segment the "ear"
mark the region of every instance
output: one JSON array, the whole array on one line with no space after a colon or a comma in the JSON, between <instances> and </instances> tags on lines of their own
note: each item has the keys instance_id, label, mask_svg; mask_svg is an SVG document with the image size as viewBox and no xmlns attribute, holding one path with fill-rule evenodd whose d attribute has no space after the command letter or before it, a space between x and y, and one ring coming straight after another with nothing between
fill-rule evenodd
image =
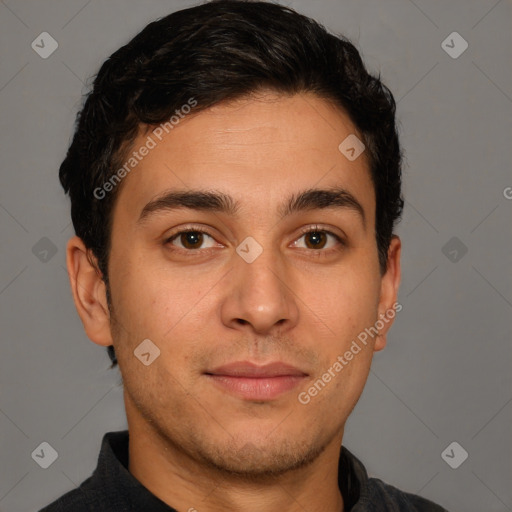
<instances>
[{"instance_id":1,"label":"ear","mask_svg":"<svg viewBox=\"0 0 512 512\"><path fill-rule=\"evenodd\" d=\"M388 258L386 271L381 280L381 284L380 297L378 307L378 315L379 325L384 324L375 340L374 351L382 350L385 346L387 341L387 334L394 321L396 313L400 311L403 307L397 301L401 275L400 261L401 249L401 242L399 236L393 235L388 250Z\"/></svg>"},{"instance_id":2,"label":"ear","mask_svg":"<svg viewBox=\"0 0 512 512\"><path fill-rule=\"evenodd\" d=\"M83 324L87 335L93 342L103 346L113 345L110 327L110 314L107 303L106 288L97 265L97 260L79 237L75 236L69 240L67 245L66 260L69 277L75 306Z\"/></svg>"}]
</instances>

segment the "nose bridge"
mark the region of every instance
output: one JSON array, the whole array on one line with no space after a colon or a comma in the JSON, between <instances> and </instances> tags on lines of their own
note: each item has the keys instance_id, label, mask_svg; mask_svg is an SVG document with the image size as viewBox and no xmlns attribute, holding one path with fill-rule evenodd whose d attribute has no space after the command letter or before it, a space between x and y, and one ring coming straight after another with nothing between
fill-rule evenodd
<instances>
[{"instance_id":1,"label":"nose bridge","mask_svg":"<svg viewBox=\"0 0 512 512\"><path fill-rule=\"evenodd\" d=\"M237 269L243 276L245 283L244 287L249 292L256 297L261 296L263 300L268 300L268 297L276 298L282 295L282 288L285 277L283 267L280 263L280 258L276 251L270 245L264 248L262 246L259 252L254 246L249 249L254 260L247 260L241 257L242 261L237 261ZM248 248L247 242L245 246L241 245L238 250L239 253Z\"/></svg>"},{"instance_id":2,"label":"nose bridge","mask_svg":"<svg viewBox=\"0 0 512 512\"><path fill-rule=\"evenodd\" d=\"M224 322L233 324L248 323L257 331L267 331L276 325L296 322L298 312L294 297L287 284L286 268L278 250L272 247L269 236L262 245L252 237L247 237L238 247L233 259L234 268L230 275L230 289L223 308Z\"/></svg>"}]
</instances>

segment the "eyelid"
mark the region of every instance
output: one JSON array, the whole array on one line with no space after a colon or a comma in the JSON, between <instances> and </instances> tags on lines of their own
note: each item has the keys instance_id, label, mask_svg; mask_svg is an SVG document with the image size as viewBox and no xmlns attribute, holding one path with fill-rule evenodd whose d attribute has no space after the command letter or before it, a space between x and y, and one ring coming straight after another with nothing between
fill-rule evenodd
<instances>
[{"instance_id":1,"label":"eyelid","mask_svg":"<svg viewBox=\"0 0 512 512\"><path fill-rule=\"evenodd\" d=\"M331 228L317 224L311 226L305 227L301 229L300 236L302 236L305 234L312 232L324 232L332 235L338 238L343 241L345 237L345 233L341 234L334 232Z\"/></svg>"}]
</instances>

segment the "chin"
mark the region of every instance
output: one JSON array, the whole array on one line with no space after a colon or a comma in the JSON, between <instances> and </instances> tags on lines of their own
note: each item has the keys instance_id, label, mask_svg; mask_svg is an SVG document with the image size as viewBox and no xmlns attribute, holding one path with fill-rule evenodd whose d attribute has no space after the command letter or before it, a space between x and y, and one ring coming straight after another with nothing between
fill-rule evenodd
<instances>
[{"instance_id":1,"label":"chin","mask_svg":"<svg viewBox=\"0 0 512 512\"><path fill-rule=\"evenodd\" d=\"M319 445L301 440L262 438L252 441L244 433L244 439L231 438L222 446L218 444L207 446L203 438L194 442L197 456L208 466L215 471L250 480L263 480L276 477L294 470L310 465L324 450L326 445Z\"/></svg>"}]
</instances>

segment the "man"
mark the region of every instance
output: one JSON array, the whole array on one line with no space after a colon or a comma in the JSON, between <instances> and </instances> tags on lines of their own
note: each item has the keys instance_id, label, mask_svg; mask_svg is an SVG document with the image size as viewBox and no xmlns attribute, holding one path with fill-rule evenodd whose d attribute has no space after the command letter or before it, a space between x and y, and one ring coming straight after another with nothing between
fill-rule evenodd
<instances>
[{"instance_id":1,"label":"man","mask_svg":"<svg viewBox=\"0 0 512 512\"><path fill-rule=\"evenodd\" d=\"M81 113L72 144L60 170L60 179L71 200L75 236L68 242L67 263L75 304L90 340L106 347L122 374L129 431L105 434L96 470L90 479L43 510L48 511L306 511L443 511L441 507L368 476L363 464L342 445L344 425L361 394L369 372L373 352L384 348L388 331L401 305L396 301L400 278L400 240L392 231L401 213L401 155L395 124L395 103L389 90L366 70L356 49L347 40L330 35L319 24L287 8L269 3L221 0L175 13L151 24L103 64Z\"/></svg>"}]
</instances>

